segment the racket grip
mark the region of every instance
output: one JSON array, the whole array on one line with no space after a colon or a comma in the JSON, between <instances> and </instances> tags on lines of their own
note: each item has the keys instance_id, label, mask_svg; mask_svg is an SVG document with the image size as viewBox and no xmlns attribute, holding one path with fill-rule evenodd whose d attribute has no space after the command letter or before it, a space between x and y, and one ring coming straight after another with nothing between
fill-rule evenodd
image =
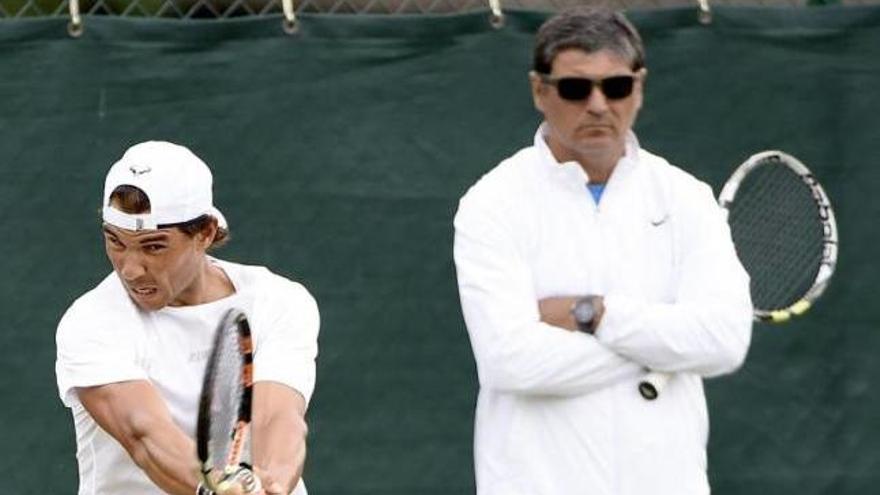
<instances>
[{"instance_id":1,"label":"racket grip","mask_svg":"<svg viewBox=\"0 0 880 495\"><path fill-rule=\"evenodd\" d=\"M248 465L242 464L233 476L233 480L238 483L243 489L245 494L262 493L262 485L260 480Z\"/></svg>"},{"instance_id":2,"label":"racket grip","mask_svg":"<svg viewBox=\"0 0 880 495\"><path fill-rule=\"evenodd\" d=\"M657 399L664 389L671 377L671 374L662 372L651 371L645 375L639 383L638 389L642 397L647 400L653 400Z\"/></svg>"},{"instance_id":3,"label":"racket grip","mask_svg":"<svg viewBox=\"0 0 880 495\"><path fill-rule=\"evenodd\" d=\"M244 494L253 494L262 492L262 485L260 480L247 464L243 463L236 468L229 466L226 469L227 473L223 477L217 485L215 492L209 492L212 494L222 494L228 491L235 485L239 486ZM201 495L198 491L196 495Z\"/></svg>"}]
</instances>

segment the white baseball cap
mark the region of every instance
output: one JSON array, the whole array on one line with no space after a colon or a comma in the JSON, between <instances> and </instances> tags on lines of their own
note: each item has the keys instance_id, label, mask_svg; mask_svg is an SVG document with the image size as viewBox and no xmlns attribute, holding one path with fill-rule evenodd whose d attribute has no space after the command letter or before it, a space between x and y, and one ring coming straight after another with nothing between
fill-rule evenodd
<instances>
[{"instance_id":1,"label":"white baseball cap","mask_svg":"<svg viewBox=\"0 0 880 495\"><path fill-rule=\"evenodd\" d=\"M218 209L213 206L212 175L207 165L186 147L163 141L150 141L133 145L109 170L105 180L102 216L104 222L120 228L136 231L161 228L194 220L206 214L216 217L220 227L227 228L227 222ZM123 185L135 186L145 193L150 203L150 212L141 214L126 213L110 205L110 196L116 188Z\"/></svg>"}]
</instances>

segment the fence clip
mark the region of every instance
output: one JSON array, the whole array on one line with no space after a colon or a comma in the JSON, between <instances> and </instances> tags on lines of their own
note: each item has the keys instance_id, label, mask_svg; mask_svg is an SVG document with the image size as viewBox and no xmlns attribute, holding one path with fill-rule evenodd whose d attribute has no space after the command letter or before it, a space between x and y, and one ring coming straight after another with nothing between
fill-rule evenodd
<instances>
[{"instance_id":1,"label":"fence clip","mask_svg":"<svg viewBox=\"0 0 880 495\"><path fill-rule=\"evenodd\" d=\"M501 4L501 0L488 0L489 5L491 12L490 19L489 19L491 26L495 29L501 29L505 24L505 18L502 9Z\"/></svg>"},{"instance_id":2,"label":"fence clip","mask_svg":"<svg viewBox=\"0 0 880 495\"><path fill-rule=\"evenodd\" d=\"M83 32L83 25L81 15L80 16L79 0L69 0L68 2L70 18L67 28L69 35L74 38L79 38Z\"/></svg>"},{"instance_id":3,"label":"fence clip","mask_svg":"<svg viewBox=\"0 0 880 495\"><path fill-rule=\"evenodd\" d=\"M706 25L710 24L712 21L712 14L710 5L708 0L698 0L699 10L698 15L698 19L701 24Z\"/></svg>"},{"instance_id":4,"label":"fence clip","mask_svg":"<svg viewBox=\"0 0 880 495\"><path fill-rule=\"evenodd\" d=\"M293 0L282 0L283 18L282 25L284 32L290 35L296 34L299 29L299 25L295 15L295 10Z\"/></svg>"}]
</instances>

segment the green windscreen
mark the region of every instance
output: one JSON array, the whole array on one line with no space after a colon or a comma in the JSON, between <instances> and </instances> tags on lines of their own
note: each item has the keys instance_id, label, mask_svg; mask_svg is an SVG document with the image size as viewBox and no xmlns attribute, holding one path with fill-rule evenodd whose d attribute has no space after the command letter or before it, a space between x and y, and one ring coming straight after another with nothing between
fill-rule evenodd
<instances>
[{"instance_id":1,"label":"green windscreen","mask_svg":"<svg viewBox=\"0 0 880 495\"><path fill-rule=\"evenodd\" d=\"M0 312L7 320L0 332L0 378L4 488L11 494L75 493L77 484L73 423L56 394L53 365L55 325L68 304L109 273L100 235L98 212L105 172L130 144L149 139L166 139L189 146L213 168L216 202L230 221L233 240L216 255L230 260L264 265L306 284L317 298L322 316L317 387L309 412L309 455L305 476L312 495L440 495L473 493L472 430L477 385L475 369L458 302L452 254L452 218L465 189L501 160L530 143L540 119L532 105L527 78L533 34L545 14L509 12L503 29L492 29L487 14L406 17L302 16L298 35L285 35L279 18L209 22L87 18L82 38L68 38L65 19L0 20L0 253ZM781 327L756 326L748 361L738 374L706 382L712 423L708 467L715 494L871 494L880 482L880 404L871 397L880 346L880 306L874 302L880 206L880 151L880 8L753 9L716 7L712 25L699 25L695 9L631 12L646 42L649 68L644 104L636 130L642 144L718 188L739 162L763 149L783 149L804 161L825 186L837 213L841 240L839 269L826 294L806 317Z\"/></svg>"}]
</instances>

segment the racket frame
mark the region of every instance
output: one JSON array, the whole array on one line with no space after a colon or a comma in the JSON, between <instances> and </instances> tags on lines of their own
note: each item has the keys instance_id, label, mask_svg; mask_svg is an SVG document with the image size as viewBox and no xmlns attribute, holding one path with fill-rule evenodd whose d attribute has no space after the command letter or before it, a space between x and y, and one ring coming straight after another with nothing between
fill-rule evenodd
<instances>
[{"instance_id":1,"label":"racket frame","mask_svg":"<svg viewBox=\"0 0 880 495\"><path fill-rule=\"evenodd\" d=\"M778 150L769 150L754 154L738 167L724 185L719 195L718 201L723 210L726 218L735 199L738 190L745 177L756 168L770 164L778 164L786 166L799 177L810 190L817 209L817 214L822 226L823 240L823 249L819 269L811 287L802 297L789 306L780 308L754 308L754 320L762 322L783 323L792 317L805 313L824 292L836 268L839 245L837 224L831 203L824 189L809 169L794 156Z\"/></svg>"},{"instance_id":2,"label":"racket frame","mask_svg":"<svg viewBox=\"0 0 880 495\"><path fill-rule=\"evenodd\" d=\"M199 405L196 434L197 453L201 467L200 471L202 484L213 491L225 491L242 469L242 459L249 429L251 418L253 391L253 340L249 323L245 314L238 309L230 308L223 316L215 331L212 348L205 371ZM211 413L211 404L213 400L213 388L218 366L222 366L220 350L227 332L233 327L236 334L238 354L241 359L241 381L242 389L239 399L236 421L230 434L231 442L223 470L219 479L213 479L209 475L215 467L210 446L212 420Z\"/></svg>"}]
</instances>

